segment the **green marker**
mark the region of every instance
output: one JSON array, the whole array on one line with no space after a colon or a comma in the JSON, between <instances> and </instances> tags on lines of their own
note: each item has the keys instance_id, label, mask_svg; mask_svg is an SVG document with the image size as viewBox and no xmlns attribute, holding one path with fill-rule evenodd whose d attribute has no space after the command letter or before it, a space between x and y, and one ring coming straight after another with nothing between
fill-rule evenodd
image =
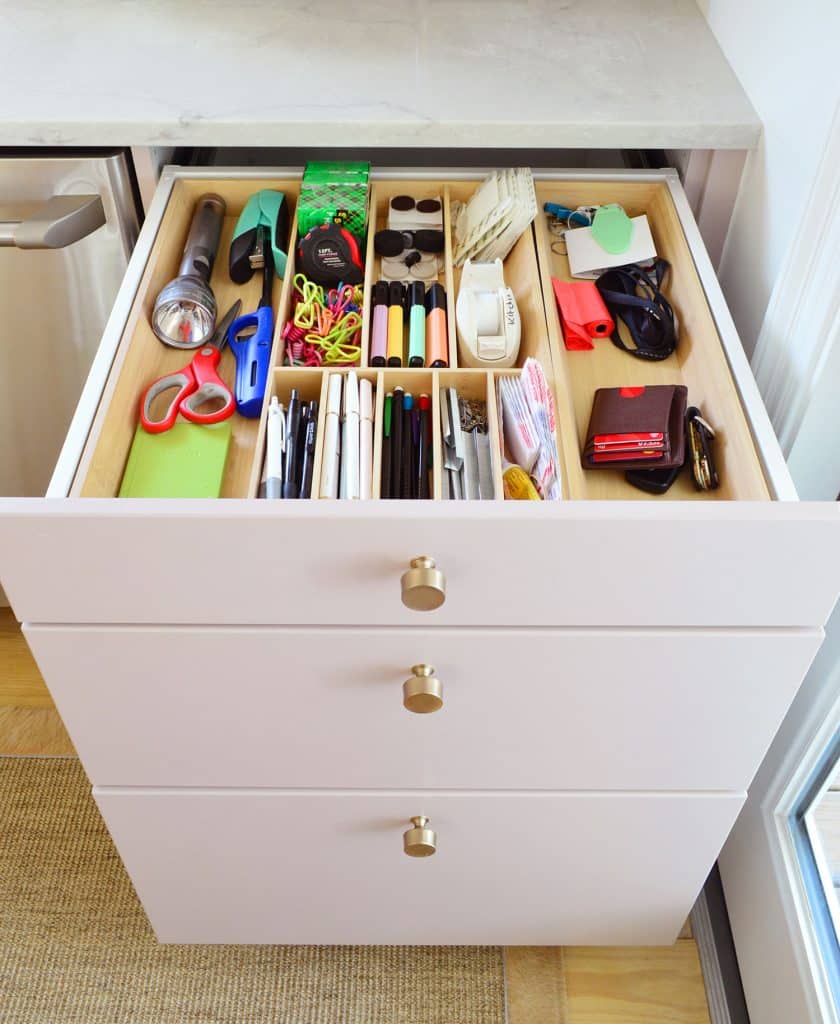
<instances>
[{"instance_id":1,"label":"green marker","mask_svg":"<svg viewBox=\"0 0 840 1024\"><path fill-rule=\"evenodd\" d=\"M423 282L412 282L408 287L406 300L408 309L409 337L409 356L408 363L409 367L422 367L425 362L425 347L426 325L425 300L425 288Z\"/></svg>"},{"instance_id":2,"label":"green marker","mask_svg":"<svg viewBox=\"0 0 840 1024\"><path fill-rule=\"evenodd\" d=\"M387 393L384 400L383 417L383 437L381 461L382 468L381 473L381 498L387 499L391 497L390 489L391 473L391 434L393 393Z\"/></svg>"}]
</instances>

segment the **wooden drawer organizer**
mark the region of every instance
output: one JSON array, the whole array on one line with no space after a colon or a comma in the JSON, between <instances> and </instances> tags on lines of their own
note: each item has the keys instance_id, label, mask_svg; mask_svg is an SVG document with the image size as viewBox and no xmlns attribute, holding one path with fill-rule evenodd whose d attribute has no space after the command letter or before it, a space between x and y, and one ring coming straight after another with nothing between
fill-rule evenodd
<instances>
[{"instance_id":1,"label":"wooden drawer organizer","mask_svg":"<svg viewBox=\"0 0 840 1024\"><path fill-rule=\"evenodd\" d=\"M758 456L697 271L667 185L663 182L583 181L537 183L538 206L551 199L572 206L596 202L620 202L631 216L647 212L658 251L674 268L665 288L680 322L678 353L662 363L646 363L622 353L607 340L596 342L594 352L567 352L551 290L551 275L569 278L566 257L553 251L545 215L540 212L532 230L524 233L505 262L505 279L515 292L523 323L519 367L529 355L539 359L555 389L560 459L564 497L572 499L651 499L625 482L621 472L583 472L579 456L596 387L680 382L688 386L690 402L700 405L718 432L717 450L722 488L710 495L696 492L686 472L662 499L768 499L769 495ZM375 384L373 498L379 498L382 441L380 427L384 395L397 384L432 397L433 439L432 497L443 499L439 389L454 385L465 395L487 398L495 495L502 500L501 462L495 396L496 374L519 372L458 368L454 309L461 271L452 264L451 203L468 199L480 181L374 180L367 245L360 374ZM315 494L320 473L328 373L341 370L284 367L282 331L292 307L299 178L268 179L180 178L174 184L74 481L71 496L113 497L117 494L136 425L140 393L151 380L186 363L190 354L161 345L150 328L149 317L157 291L175 274L196 198L205 192L216 191L227 201L227 213L212 283L222 313L239 296L246 311L256 306L260 289L259 274L245 286L237 287L228 278L227 253L233 228L247 198L261 187L284 190L293 213L286 277L274 285L276 320L269 391L285 402L295 387L304 399L319 399L319 422L314 466ZM383 226L389 198L400 193L443 197L446 241L441 281L447 291L451 365L449 369L375 369L368 366L371 290L379 275L379 260L373 249L373 231ZM257 496L264 454L267 401L260 421L233 417L233 438L221 496L252 499ZM226 381L233 382L234 359L226 350L219 371Z\"/></svg>"}]
</instances>

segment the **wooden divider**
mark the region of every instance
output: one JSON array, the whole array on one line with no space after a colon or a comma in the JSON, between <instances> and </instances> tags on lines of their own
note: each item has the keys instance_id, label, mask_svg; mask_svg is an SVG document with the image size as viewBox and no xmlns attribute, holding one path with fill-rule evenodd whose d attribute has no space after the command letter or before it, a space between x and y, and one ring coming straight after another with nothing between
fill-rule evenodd
<instances>
[{"instance_id":1,"label":"wooden divider","mask_svg":"<svg viewBox=\"0 0 840 1024\"><path fill-rule=\"evenodd\" d=\"M533 229L524 232L505 261L504 276L515 295L523 325L517 368L530 356L540 361L555 393L559 457L564 497L575 499L646 499L651 497L629 486L620 471L583 471L579 455L596 387L682 382L719 434L714 446L722 478L722 489L708 495L695 491L686 472L663 499L767 499L768 493L757 454L698 275L667 185L654 182L538 182L537 183L539 213ZM376 384L373 497L379 497L381 466L381 427L384 396L397 382L414 393L425 391L432 396L433 440L432 496L441 500L443 483L440 426L440 388L454 382L467 395L487 394L496 499L502 498L501 464L494 370L459 368L455 308L461 272L452 262L452 203L469 200L480 180L450 182L421 180L377 180L372 184L364 295L360 375ZM157 292L176 274L196 200L205 192L218 192L228 204L218 256L211 279L221 317L235 298L242 298L244 313L256 308L261 288L259 272L244 286L233 285L228 275L228 250L235 223L248 197L263 187L284 191L293 214L285 278L274 283L273 300L276 316L268 397L276 393L285 403L292 386L308 397L319 396L319 421L314 480L319 480L326 409L326 377L332 368L285 367L282 330L292 311L299 179L177 179L134 301L72 489L72 495L108 497L117 495L137 422L140 394L155 378L189 363L193 353L164 346L153 334L149 319ZM676 354L661 363L641 362L615 348L608 340L597 341L593 352L567 352L551 287L551 275L569 280L568 259L552 243L542 206L545 201L558 201L572 207L589 203L620 202L631 216L647 212L658 253L672 263L672 275L664 287L680 321L680 340ZM447 292L451 369L368 369L371 289L379 274L379 259L373 248L373 234L386 223L388 201L396 194L443 198L445 246L442 280ZM256 497L265 454L266 401L258 421L233 417L233 438L222 490L224 497ZM232 386L235 361L228 350L223 356L219 374Z\"/></svg>"}]
</instances>

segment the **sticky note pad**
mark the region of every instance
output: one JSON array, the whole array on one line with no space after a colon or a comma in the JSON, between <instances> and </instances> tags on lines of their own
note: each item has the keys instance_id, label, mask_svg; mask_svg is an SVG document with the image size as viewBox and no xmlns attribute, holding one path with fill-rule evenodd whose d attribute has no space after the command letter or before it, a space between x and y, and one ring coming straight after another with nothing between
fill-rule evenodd
<instances>
[{"instance_id":1,"label":"sticky note pad","mask_svg":"<svg viewBox=\"0 0 840 1024\"><path fill-rule=\"evenodd\" d=\"M231 419L218 424L202 425L179 420L170 430L150 435L138 424L119 493L120 497L208 498L220 496L232 432Z\"/></svg>"}]
</instances>

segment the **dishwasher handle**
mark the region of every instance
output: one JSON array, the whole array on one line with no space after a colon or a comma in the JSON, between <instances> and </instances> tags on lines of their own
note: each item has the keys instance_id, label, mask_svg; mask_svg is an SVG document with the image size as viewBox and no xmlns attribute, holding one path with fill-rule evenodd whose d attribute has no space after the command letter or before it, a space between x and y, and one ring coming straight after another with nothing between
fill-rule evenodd
<instances>
[{"instance_id":1,"label":"dishwasher handle","mask_svg":"<svg viewBox=\"0 0 840 1024\"><path fill-rule=\"evenodd\" d=\"M51 197L33 216L21 221L0 221L0 246L11 246L23 249L54 249L66 247L82 239L106 223L104 208L99 195L61 195Z\"/></svg>"}]
</instances>

